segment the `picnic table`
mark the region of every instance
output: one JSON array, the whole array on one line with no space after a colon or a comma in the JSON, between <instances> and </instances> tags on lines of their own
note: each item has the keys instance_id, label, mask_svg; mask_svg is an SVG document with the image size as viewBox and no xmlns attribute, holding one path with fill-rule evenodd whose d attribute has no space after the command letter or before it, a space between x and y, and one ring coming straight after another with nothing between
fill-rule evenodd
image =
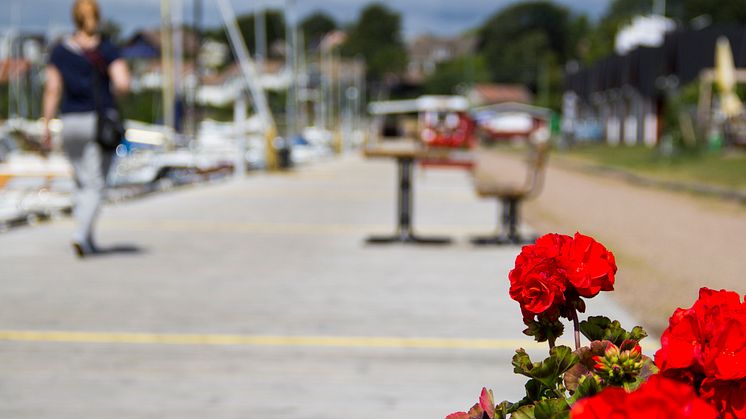
<instances>
[{"instance_id":1,"label":"picnic table","mask_svg":"<svg viewBox=\"0 0 746 419\"><path fill-rule=\"evenodd\" d=\"M445 151L426 149L421 142L410 138L398 138L380 141L373 145L366 146L363 151L365 158L386 158L396 160L398 168L397 190L398 196L397 214L398 222L395 233L387 236L372 236L367 239L368 243L376 244L395 243L436 244L447 244L451 242L451 238L443 237L426 237L415 234L413 230L413 190L412 175L414 162L419 159L443 157Z\"/></svg>"}]
</instances>

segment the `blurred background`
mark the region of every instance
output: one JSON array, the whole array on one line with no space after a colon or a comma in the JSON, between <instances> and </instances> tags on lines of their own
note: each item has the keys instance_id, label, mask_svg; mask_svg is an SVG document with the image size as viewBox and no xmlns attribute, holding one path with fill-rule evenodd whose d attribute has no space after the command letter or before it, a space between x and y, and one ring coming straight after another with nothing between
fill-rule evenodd
<instances>
[{"instance_id":1,"label":"blurred background","mask_svg":"<svg viewBox=\"0 0 746 419\"><path fill-rule=\"evenodd\" d=\"M117 151L100 232L106 251L80 262L68 250L74 184L71 167L61 151L61 121L52 120L53 152L42 151L44 70L51 48L73 31L68 0L6 0L0 6L0 288L0 357L10 367L0 374L0 417L31 417L441 417L468 404L483 385L509 388L512 348L539 349L522 335L519 308L507 296L507 274L523 242L546 232L591 234L615 253L619 267L616 291L593 302L588 314L604 314L647 327L651 354L675 307L690 307L700 286L744 292L743 278L746 218L746 2L729 0L441 1L368 1L102 0L102 33L116 44L132 72L132 92L119 103L128 128ZM365 243L366 233L386 230L395 224L391 246ZM448 236L451 245L432 247L413 228ZM494 235L473 242L468 237L496 230Z\"/></svg>"}]
</instances>

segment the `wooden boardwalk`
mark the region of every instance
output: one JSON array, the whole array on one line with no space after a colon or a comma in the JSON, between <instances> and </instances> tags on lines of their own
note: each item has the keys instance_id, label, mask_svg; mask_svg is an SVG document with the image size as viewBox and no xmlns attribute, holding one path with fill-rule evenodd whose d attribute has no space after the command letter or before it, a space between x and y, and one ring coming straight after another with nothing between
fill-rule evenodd
<instances>
[{"instance_id":1,"label":"wooden boardwalk","mask_svg":"<svg viewBox=\"0 0 746 419\"><path fill-rule=\"evenodd\" d=\"M367 233L388 233L394 224L395 166L387 162L367 162L353 156L323 163L285 175L254 175L244 180L184 189L106 208L101 223L99 244L110 253L82 261L73 258L68 241L73 226L68 219L0 234L0 418L325 418L442 418L475 402L482 386L492 387L498 399L520 399L524 380L513 375L509 360L520 345L539 355L546 351L523 336L518 305L509 299L507 274L519 249L515 247L477 249L466 243L466 236L494 229L495 203L475 199L468 176L460 170L431 170L415 176L415 227L424 233L453 235L458 241L445 247L373 246L363 244ZM589 313L612 315L631 328L633 321L607 297L589 303Z\"/></svg>"}]
</instances>

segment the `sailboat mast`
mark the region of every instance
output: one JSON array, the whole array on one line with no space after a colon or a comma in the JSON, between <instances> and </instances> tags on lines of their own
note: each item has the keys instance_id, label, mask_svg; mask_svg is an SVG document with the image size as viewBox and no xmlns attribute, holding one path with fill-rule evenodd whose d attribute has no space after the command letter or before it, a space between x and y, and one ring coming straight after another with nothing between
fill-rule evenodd
<instances>
[{"instance_id":1,"label":"sailboat mast","mask_svg":"<svg viewBox=\"0 0 746 419\"><path fill-rule=\"evenodd\" d=\"M162 72L162 89L163 111L163 119L165 131L165 135L167 139L168 147L173 148L173 135L175 126L174 97L173 71L172 24L171 5L169 0L161 0L161 50Z\"/></svg>"},{"instance_id":2,"label":"sailboat mast","mask_svg":"<svg viewBox=\"0 0 746 419\"><path fill-rule=\"evenodd\" d=\"M203 71L202 66L201 54L202 46L202 28L203 0L193 0L193 28L196 50L193 58L194 62L194 82L190 105L191 105L190 114L191 133L196 139L198 135L199 123L199 119L201 115L200 108L198 101L198 95L201 84Z\"/></svg>"},{"instance_id":3,"label":"sailboat mast","mask_svg":"<svg viewBox=\"0 0 746 419\"><path fill-rule=\"evenodd\" d=\"M286 37L286 66L290 73L290 77L286 99L286 139L290 142L297 133L297 87L298 73L297 52L298 48L297 37L297 30L294 7L294 0L286 0L285 7Z\"/></svg>"},{"instance_id":4,"label":"sailboat mast","mask_svg":"<svg viewBox=\"0 0 746 419\"><path fill-rule=\"evenodd\" d=\"M173 0L172 17L173 28L172 35L172 42L174 66L173 73L173 81L175 102L180 102L183 98L183 82L182 78L183 72L184 46L183 17L183 0ZM177 116L175 110L174 123L176 127L177 121Z\"/></svg>"},{"instance_id":5,"label":"sailboat mast","mask_svg":"<svg viewBox=\"0 0 746 419\"><path fill-rule=\"evenodd\" d=\"M234 12L228 0L217 0L223 19L230 43L231 47L238 62L243 76L249 91L254 109L264 123L265 130L265 141L266 165L269 170L274 170L278 168L278 159L275 146L276 127L274 119L271 113L265 93L259 82L258 73L253 61L250 56L243 38L240 33Z\"/></svg>"},{"instance_id":6,"label":"sailboat mast","mask_svg":"<svg viewBox=\"0 0 746 419\"><path fill-rule=\"evenodd\" d=\"M264 63L267 57L266 23L265 10L264 6L260 2L256 2L255 21L254 30L255 28L255 54L256 60L260 73L264 71Z\"/></svg>"}]
</instances>

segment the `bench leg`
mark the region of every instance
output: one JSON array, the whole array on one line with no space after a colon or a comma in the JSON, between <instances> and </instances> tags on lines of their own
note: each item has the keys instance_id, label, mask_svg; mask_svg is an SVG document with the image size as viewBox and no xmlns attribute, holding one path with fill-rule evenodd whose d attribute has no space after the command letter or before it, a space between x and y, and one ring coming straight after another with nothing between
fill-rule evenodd
<instances>
[{"instance_id":1,"label":"bench leg","mask_svg":"<svg viewBox=\"0 0 746 419\"><path fill-rule=\"evenodd\" d=\"M470 241L475 245L492 245L513 244L517 245L524 244L533 244L537 238L532 236L528 237L521 236L518 231L519 217L519 210L520 200L516 199L501 199L499 207L500 214L499 217L499 224L501 229L497 234L490 236L475 237Z\"/></svg>"},{"instance_id":2,"label":"bench leg","mask_svg":"<svg viewBox=\"0 0 746 419\"><path fill-rule=\"evenodd\" d=\"M515 199L510 199L508 200L503 200L502 203L503 212L502 223L503 231L511 242L517 242L519 238L518 228L519 218L518 209L519 211L519 201Z\"/></svg>"}]
</instances>

